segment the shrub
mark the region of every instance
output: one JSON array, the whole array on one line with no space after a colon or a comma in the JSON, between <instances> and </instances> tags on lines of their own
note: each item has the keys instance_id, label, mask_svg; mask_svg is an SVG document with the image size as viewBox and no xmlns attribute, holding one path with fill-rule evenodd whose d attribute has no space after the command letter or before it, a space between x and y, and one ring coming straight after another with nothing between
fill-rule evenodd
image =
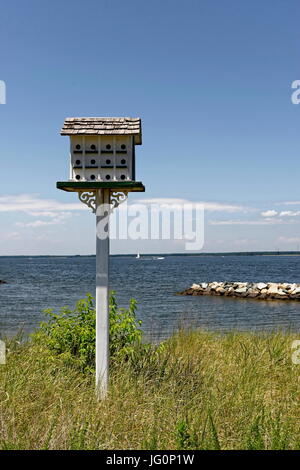
<instances>
[{"instance_id":1,"label":"shrub","mask_svg":"<svg viewBox=\"0 0 300 470\"><path fill-rule=\"evenodd\" d=\"M93 297L89 293L85 298L78 301L74 310L72 310L67 307L63 307L58 314L51 309L44 310L49 320L40 324L40 328L31 336L34 342L41 342L51 350L54 354L59 355L66 361L79 365L84 370L94 371L95 355L95 325L96 321L94 301ZM136 319L136 311L137 303L135 299L131 299L128 309L122 308L118 308L114 292L111 292L109 302L110 328L110 358L112 364L122 361L132 360L137 352L142 349L142 332L140 328L142 322Z\"/></svg>"}]
</instances>

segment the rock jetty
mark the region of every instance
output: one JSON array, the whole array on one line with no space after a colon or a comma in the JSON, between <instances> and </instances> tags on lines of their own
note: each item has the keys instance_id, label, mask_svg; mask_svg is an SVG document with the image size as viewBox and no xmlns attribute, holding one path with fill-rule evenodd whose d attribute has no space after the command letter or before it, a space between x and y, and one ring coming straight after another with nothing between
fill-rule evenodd
<instances>
[{"instance_id":1,"label":"rock jetty","mask_svg":"<svg viewBox=\"0 0 300 470\"><path fill-rule=\"evenodd\" d=\"M247 298L266 300L300 300L300 284L292 283L266 283L260 282L256 283L244 282L203 282L199 284L194 284L189 288L177 294L182 295L210 295L230 297Z\"/></svg>"}]
</instances>

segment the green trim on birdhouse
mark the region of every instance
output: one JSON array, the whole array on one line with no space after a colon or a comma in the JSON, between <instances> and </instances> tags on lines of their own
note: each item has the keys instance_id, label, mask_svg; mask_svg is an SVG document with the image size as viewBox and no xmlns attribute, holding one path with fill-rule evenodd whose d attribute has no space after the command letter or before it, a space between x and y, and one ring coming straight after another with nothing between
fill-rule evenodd
<instances>
[{"instance_id":1,"label":"green trim on birdhouse","mask_svg":"<svg viewBox=\"0 0 300 470\"><path fill-rule=\"evenodd\" d=\"M84 190L87 191L94 191L98 189L110 189L117 192L118 191L122 192L123 190L134 192L144 192L146 187L140 182L133 181L115 182L117 181L111 182L91 182L83 181L79 182L69 181L64 182L57 182L56 185L57 188L65 191L74 192L80 192Z\"/></svg>"}]
</instances>

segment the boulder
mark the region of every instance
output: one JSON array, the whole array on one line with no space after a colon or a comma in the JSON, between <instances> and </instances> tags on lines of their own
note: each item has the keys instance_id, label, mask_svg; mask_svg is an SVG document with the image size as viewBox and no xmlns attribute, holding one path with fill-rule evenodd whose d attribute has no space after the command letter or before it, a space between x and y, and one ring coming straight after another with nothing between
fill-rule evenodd
<instances>
[{"instance_id":1,"label":"boulder","mask_svg":"<svg viewBox=\"0 0 300 470\"><path fill-rule=\"evenodd\" d=\"M244 287L240 287L236 289L235 288L235 293L242 294L246 292L247 292L247 288L245 285Z\"/></svg>"},{"instance_id":2,"label":"boulder","mask_svg":"<svg viewBox=\"0 0 300 470\"><path fill-rule=\"evenodd\" d=\"M255 297L259 295L260 291L254 288L250 288L249 290L248 288L248 293L249 297Z\"/></svg>"},{"instance_id":3,"label":"boulder","mask_svg":"<svg viewBox=\"0 0 300 470\"><path fill-rule=\"evenodd\" d=\"M289 298L289 295L281 289L280 288L276 294L275 293L275 298L278 299L285 299Z\"/></svg>"},{"instance_id":4,"label":"boulder","mask_svg":"<svg viewBox=\"0 0 300 470\"><path fill-rule=\"evenodd\" d=\"M198 284L194 284L196 283L192 284L191 289L197 290L200 289L200 285Z\"/></svg>"},{"instance_id":5,"label":"boulder","mask_svg":"<svg viewBox=\"0 0 300 470\"><path fill-rule=\"evenodd\" d=\"M287 283L282 283L278 285L279 289L286 290L290 290L290 287L291 285Z\"/></svg>"},{"instance_id":6,"label":"boulder","mask_svg":"<svg viewBox=\"0 0 300 470\"><path fill-rule=\"evenodd\" d=\"M227 291L224 289L225 288L221 286L216 288L216 292L220 294L221 295L222 295Z\"/></svg>"},{"instance_id":7,"label":"boulder","mask_svg":"<svg viewBox=\"0 0 300 470\"><path fill-rule=\"evenodd\" d=\"M268 285L268 287L267 294L270 295L274 295L278 293L278 285L273 283L274 284Z\"/></svg>"},{"instance_id":8,"label":"boulder","mask_svg":"<svg viewBox=\"0 0 300 470\"><path fill-rule=\"evenodd\" d=\"M260 290L265 289L267 288L267 284L261 282L261 283L256 284L255 287Z\"/></svg>"},{"instance_id":9,"label":"boulder","mask_svg":"<svg viewBox=\"0 0 300 470\"><path fill-rule=\"evenodd\" d=\"M234 295L234 289L232 286L230 287L225 290L225 294L223 295L227 296L231 296Z\"/></svg>"},{"instance_id":10,"label":"boulder","mask_svg":"<svg viewBox=\"0 0 300 470\"><path fill-rule=\"evenodd\" d=\"M237 282L233 284L235 285L233 286L236 286L238 288L243 288L247 287L248 283L246 282Z\"/></svg>"},{"instance_id":11,"label":"boulder","mask_svg":"<svg viewBox=\"0 0 300 470\"><path fill-rule=\"evenodd\" d=\"M213 282L209 284L209 286L212 290L216 290L217 287L223 287L223 283L219 282Z\"/></svg>"},{"instance_id":12,"label":"boulder","mask_svg":"<svg viewBox=\"0 0 300 470\"><path fill-rule=\"evenodd\" d=\"M273 287L277 287L278 289L279 284L277 283L269 282L268 284L267 282L267 287L268 289Z\"/></svg>"},{"instance_id":13,"label":"boulder","mask_svg":"<svg viewBox=\"0 0 300 470\"><path fill-rule=\"evenodd\" d=\"M251 298L256 298L259 294L258 292L252 291L248 291L248 295L247 296Z\"/></svg>"},{"instance_id":14,"label":"boulder","mask_svg":"<svg viewBox=\"0 0 300 470\"><path fill-rule=\"evenodd\" d=\"M293 284L288 284L285 290L289 291L289 292L297 288L297 284L295 283Z\"/></svg>"}]
</instances>

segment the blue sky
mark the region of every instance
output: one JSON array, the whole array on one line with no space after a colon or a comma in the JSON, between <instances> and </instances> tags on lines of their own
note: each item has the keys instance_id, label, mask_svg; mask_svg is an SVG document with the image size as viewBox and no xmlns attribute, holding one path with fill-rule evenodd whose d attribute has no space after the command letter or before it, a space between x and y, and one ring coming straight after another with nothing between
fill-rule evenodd
<instances>
[{"instance_id":1,"label":"blue sky","mask_svg":"<svg viewBox=\"0 0 300 470\"><path fill-rule=\"evenodd\" d=\"M58 135L66 116L140 116L143 122L143 146L137 148L137 178L147 186L144 198L206 202L204 251L294 250L300 244L299 141L300 107L291 103L292 81L300 79L299 60L299 2L294 0L213 1L209 0L164 1L78 0L29 0L25 1L0 1L0 80L6 81L7 103L0 106L0 131L1 179L0 202L0 254L82 254L94 252L94 218L84 206L80 207L75 195L56 190L56 181L68 179L68 138ZM180 245L142 241L134 242L112 241L112 252L183 251ZM131 194L130 202L142 199L140 195Z\"/></svg>"}]
</instances>

